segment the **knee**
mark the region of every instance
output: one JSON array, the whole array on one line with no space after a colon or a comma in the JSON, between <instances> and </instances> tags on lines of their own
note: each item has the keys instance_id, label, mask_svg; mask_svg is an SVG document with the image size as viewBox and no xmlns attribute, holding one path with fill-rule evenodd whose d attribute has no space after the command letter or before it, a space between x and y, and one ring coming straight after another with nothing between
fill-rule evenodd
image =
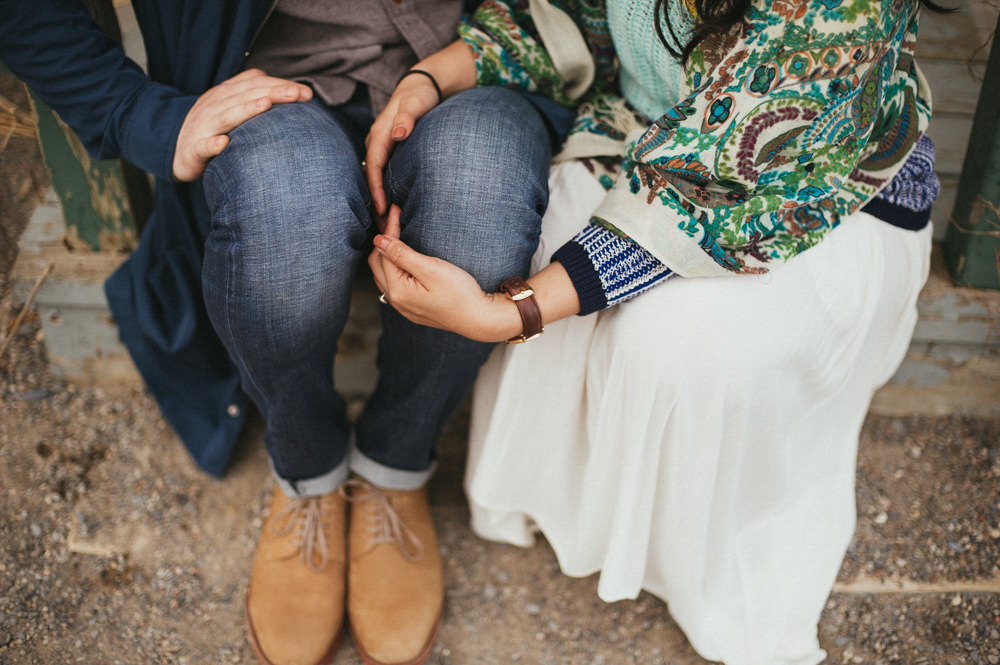
<instances>
[{"instance_id":1,"label":"knee","mask_svg":"<svg viewBox=\"0 0 1000 665\"><path fill-rule=\"evenodd\" d=\"M363 175L352 147L322 109L305 104L280 105L234 129L226 149L211 161L205 175L206 198L211 212L211 229L205 245L205 282L224 294L233 289L272 312L294 302L307 309L319 306L324 293L344 293L363 250L370 221Z\"/></svg>"},{"instance_id":2,"label":"knee","mask_svg":"<svg viewBox=\"0 0 1000 665\"><path fill-rule=\"evenodd\" d=\"M284 163L289 159L288 151L290 136L282 129L295 120L295 114L282 104L262 114L251 118L228 133L229 143L221 153L209 161L204 174L206 194L210 202L236 190L251 190L263 180L264 175L269 173L279 179L288 176Z\"/></svg>"},{"instance_id":3,"label":"knee","mask_svg":"<svg viewBox=\"0 0 1000 665\"><path fill-rule=\"evenodd\" d=\"M538 111L521 95L515 91L498 87L488 87L470 90L450 100L451 104L442 105L439 113L428 119L427 139L430 144L449 144L449 150L428 150L427 161L430 168L446 171L456 163L461 165L466 178L489 178L492 186L507 187L509 182L543 175L546 179L551 156L548 133Z\"/></svg>"},{"instance_id":4,"label":"knee","mask_svg":"<svg viewBox=\"0 0 1000 665\"><path fill-rule=\"evenodd\" d=\"M548 201L547 177L551 156L547 131L535 108L516 92L500 88L474 89L450 99L420 121L409 139L397 147L385 176L392 199L402 206L404 218L403 239L420 251L450 261L472 273L484 289L494 290L503 279L525 273L537 243L543 214Z\"/></svg>"},{"instance_id":5,"label":"knee","mask_svg":"<svg viewBox=\"0 0 1000 665\"><path fill-rule=\"evenodd\" d=\"M230 144L208 163L204 176L205 195L214 218L228 208L232 223L262 214L304 215L316 210L354 212L367 221L367 192L358 160L349 141L320 110L305 103L279 105L237 127L229 134Z\"/></svg>"},{"instance_id":6,"label":"knee","mask_svg":"<svg viewBox=\"0 0 1000 665\"><path fill-rule=\"evenodd\" d=\"M504 203L519 202L532 207L544 205L551 154L548 132L538 111L516 91L496 87L474 88L449 99L419 121L410 139L399 146L389 166L388 176L393 195L405 197L415 187L431 195L459 197L469 201L481 201L485 209Z\"/></svg>"}]
</instances>

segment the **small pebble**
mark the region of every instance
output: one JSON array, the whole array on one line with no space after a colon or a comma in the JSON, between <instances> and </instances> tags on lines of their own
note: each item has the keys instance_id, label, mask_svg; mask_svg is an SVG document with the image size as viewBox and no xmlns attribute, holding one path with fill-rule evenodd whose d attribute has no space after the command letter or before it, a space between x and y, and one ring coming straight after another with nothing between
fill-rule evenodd
<instances>
[{"instance_id":1,"label":"small pebble","mask_svg":"<svg viewBox=\"0 0 1000 665\"><path fill-rule=\"evenodd\" d=\"M33 389L25 392L18 396L18 400L28 402L39 401L50 397L54 394L48 390L38 389Z\"/></svg>"}]
</instances>

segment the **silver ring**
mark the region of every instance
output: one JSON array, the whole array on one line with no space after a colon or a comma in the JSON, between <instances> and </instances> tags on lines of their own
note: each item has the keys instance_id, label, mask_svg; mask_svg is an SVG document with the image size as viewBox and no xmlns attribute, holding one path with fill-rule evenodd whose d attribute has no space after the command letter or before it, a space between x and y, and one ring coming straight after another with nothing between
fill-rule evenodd
<instances>
[{"instance_id":1,"label":"silver ring","mask_svg":"<svg viewBox=\"0 0 1000 665\"><path fill-rule=\"evenodd\" d=\"M385 293L383 292L379 295L378 299L380 303L387 305L389 304Z\"/></svg>"}]
</instances>

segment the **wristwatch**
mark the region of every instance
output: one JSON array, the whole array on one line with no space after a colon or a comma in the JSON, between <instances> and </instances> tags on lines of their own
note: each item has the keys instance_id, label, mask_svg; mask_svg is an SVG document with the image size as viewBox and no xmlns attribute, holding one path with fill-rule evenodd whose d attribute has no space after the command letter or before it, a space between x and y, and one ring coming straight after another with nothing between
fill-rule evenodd
<instances>
[{"instance_id":1,"label":"wristwatch","mask_svg":"<svg viewBox=\"0 0 1000 665\"><path fill-rule=\"evenodd\" d=\"M509 344L517 344L526 342L539 336L544 332L541 313L534 295L534 291L526 281L520 277L513 277L504 281L500 286L500 290L508 296L515 304L522 320L523 328L523 333L505 341Z\"/></svg>"}]
</instances>

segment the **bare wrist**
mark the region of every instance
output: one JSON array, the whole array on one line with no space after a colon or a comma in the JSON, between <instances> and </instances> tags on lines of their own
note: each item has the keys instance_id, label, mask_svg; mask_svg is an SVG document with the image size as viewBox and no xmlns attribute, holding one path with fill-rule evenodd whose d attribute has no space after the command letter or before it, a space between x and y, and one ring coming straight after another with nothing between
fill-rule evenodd
<instances>
[{"instance_id":1,"label":"bare wrist","mask_svg":"<svg viewBox=\"0 0 1000 665\"><path fill-rule=\"evenodd\" d=\"M523 324L519 313L516 304L512 301L502 292L487 294L491 301L491 307L492 319L489 325L492 332L489 336L492 341L502 342L522 333Z\"/></svg>"},{"instance_id":2,"label":"bare wrist","mask_svg":"<svg viewBox=\"0 0 1000 665\"><path fill-rule=\"evenodd\" d=\"M418 68L413 68L404 73L397 82L397 87L403 80L411 75L421 77L426 79L431 83L437 94L438 105L443 101L443 94L441 88L436 79L431 73L426 70Z\"/></svg>"}]
</instances>

